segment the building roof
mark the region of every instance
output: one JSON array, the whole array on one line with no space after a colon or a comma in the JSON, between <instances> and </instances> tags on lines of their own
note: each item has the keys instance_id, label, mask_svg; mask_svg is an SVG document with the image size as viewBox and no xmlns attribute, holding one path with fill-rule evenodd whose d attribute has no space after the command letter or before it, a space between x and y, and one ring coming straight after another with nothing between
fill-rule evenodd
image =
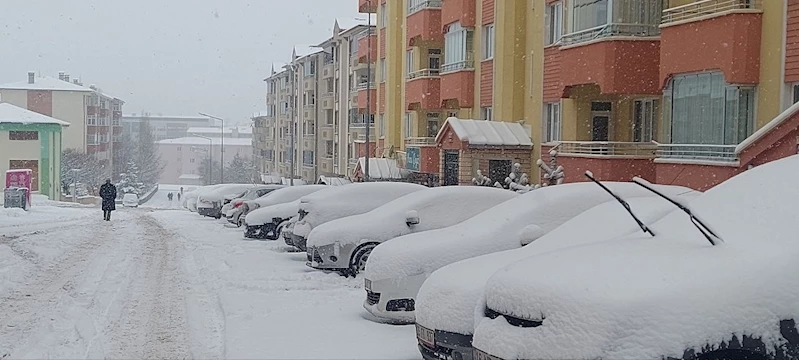
<instances>
[{"instance_id":1,"label":"building roof","mask_svg":"<svg viewBox=\"0 0 799 360\"><path fill-rule=\"evenodd\" d=\"M366 26L368 25L368 21L366 17L351 18L349 17L343 17L341 18L337 18L336 21L338 24L340 29L343 31L349 30L356 27L360 25ZM372 17L371 25L376 25L376 16L372 14L367 14Z\"/></svg>"},{"instance_id":2,"label":"building roof","mask_svg":"<svg viewBox=\"0 0 799 360\"><path fill-rule=\"evenodd\" d=\"M218 134L223 131L218 127L190 127L187 129L187 133L192 134ZM246 126L235 127L238 129L238 133L243 134L252 134L252 127ZM234 127L228 127L224 129L224 134L232 134Z\"/></svg>"},{"instance_id":3,"label":"building roof","mask_svg":"<svg viewBox=\"0 0 799 360\"><path fill-rule=\"evenodd\" d=\"M398 180L406 178L409 176L410 172L399 167L395 159L383 158L369 158L369 178L373 180ZM360 157L356 166L356 172L362 173L365 166L365 157Z\"/></svg>"},{"instance_id":4,"label":"building roof","mask_svg":"<svg viewBox=\"0 0 799 360\"><path fill-rule=\"evenodd\" d=\"M59 79L46 76L36 77L35 76L34 83L30 84L27 80L23 81L5 84L0 85L0 89L15 90L40 90L63 91L88 92L94 92L94 90Z\"/></svg>"},{"instance_id":5,"label":"building roof","mask_svg":"<svg viewBox=\"0 0 799 360\"><path fill-rule=\"evenodd\" d=\"M452 129L461 141L466 141L471 145L510 146L534 146L529 133L521 124L514 122L510 122L479 120L467 120L450 117L442 127L436 137L436 142L439 142L448 124Z\"/></svg>"},{"instance_id":6,"label":"building roof","mask_svg":"<svg viewBox=\"0 0 799 360\"><path fill-rule=\"evenodd\" d=\"M180 181L181 180L194 180L201 179L202 176L201 175L193 174L183 174L179 176Z\"/></svg>"},{"instance_id":7,"label":"building roof","mask_svg":"<svg viewBox=\"0 0 799 360\"><path fill-rule=\"evenodd\" d=\"M124 119L139 119L143 118L154 119L173 119L188 120L207 121L211 119L203 116L196 116L174 115L157 115L151 114L147 115L137 114L126 114L121 117Z\"/></svg>"},{"instance_id":8,"label":"building roof","mask_svg":"<svg viewBox=\"0 0 799 360\"><path fill-rule=\"evenodd\" d=\"M321 52L323 51L323 49L314 45L295 45L294 50L294 54L297 58L297 59Z\"/></svg>"},{"instance_id":9,"label":"building roof","mask_svg":"<svg viewBox=\"0 0 799 360\"><path fill-rule=\"evenodd\" d=\"M222 138L186 137L179 138L162 140L157 142L159 144L170 145L168 144L177 145L197 145L199 146L213 144L214 146L221 145ZM224 142L225 146L252 146L252 139L248 138L224 138Z\"/></svg>"},{"instance_id":10,"label":"building roof","mask_svg":"<svg viewBox=\"0 0 799 360\"><path fill-rule=\"evenodd\" d=\"M57 124L63 126L69 126L70 123L60 120L13 105L8 103L0 103L0 123L10 123L33 124Z\"/></svg>"}]
</instances>

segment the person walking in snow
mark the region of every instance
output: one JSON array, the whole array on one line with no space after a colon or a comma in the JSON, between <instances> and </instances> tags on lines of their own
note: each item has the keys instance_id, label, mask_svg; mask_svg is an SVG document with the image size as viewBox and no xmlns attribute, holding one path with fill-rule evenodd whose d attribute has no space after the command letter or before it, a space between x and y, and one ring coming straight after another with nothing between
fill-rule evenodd
<instances>
[{"instance_id":1,"label":"person walking in snow","mask_svg":"<svg viewBox=\"0 0 799 360\"><path fill-rule=\"evenodd\" d=\"M170 202L172 201L173 197L173 193L169 192L167 196Z\"/></svg>"},{"instance_id":2,"label":"person walking in snow","mask_svg":"<svg viewBox=\"0 0 799 360\"><path fill-rule=\"evenodd\" d=\"M102 199L102 209L104 213L104 221L110 221L111 211L115 210L115 200L117 196L117 191L116 187L112 184L110 179L106 179L106 182L101 187L99 192Z\"/></svg>"},{"instance_id":3,"label":"person walking in snow","mask_svg":"<svg viewBox=\"0 0 799 360\"><path fill-rule=\"evenodd\" d=\"M177 201L180 201L181 197L181 193L177 193Z\"/></svg>"}]
</instances>

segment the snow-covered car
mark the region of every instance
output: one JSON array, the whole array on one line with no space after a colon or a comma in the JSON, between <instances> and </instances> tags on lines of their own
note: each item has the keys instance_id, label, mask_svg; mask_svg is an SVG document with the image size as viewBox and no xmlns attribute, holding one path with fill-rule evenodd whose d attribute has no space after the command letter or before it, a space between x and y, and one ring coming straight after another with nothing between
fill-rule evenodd
<instances>
[{"instance_id":1,"label":"snow-covered car","mask_svg":"<svg viewBox=\"0 0 799 360\"><path fill-rule=\"evenodd\" d=\"M472 352L471 344L474 331L474 310L482 295L484 286L488 278L502 267L533 255L571 246L604 241L642 230L622 205L612 198L580 213L522 248L501 251L463 260L444 266L430 274L419 290L415 300L415 314L419 349L425 359L436 359L440 356L457 356L471 360ZM641 221L650 224L676 209L670 203L656 196L641 196L632 189L615 186L622 184L605 183L609 188L617 191L617 195L624 193L637 196L627 196L626 201ZM687 202L698 197L701 193L679 187L657 186L665 193ZM517 235L523 239L530 236L521 232ZM566 183L552 188L565 187Z\"/></svg>"},{"instance_id":2,"label":"snow-covered car","mask_svg":"<svg viewBox=\"0 0 799 360\"><path fill-rule=\"evenodd\" d=\"M247 201L237 209L238 215L233 215L243 220L241 221L245 226L245 237L273 240L277 240L280 234L280 231L287 221L298 213L299 199L307 195L326 189L330 189L330 187L325 185L305 185L301 186L286 187L254 200Z\"/></svg>"},{"instance_id":3,"label":"snow-covered car","mask_svg":"<svg viewBox=\"0 0 799 360\"><path fill-rule=\"evenodd\" d=\"M290 246L294 246L293 237L293 228L299 218L298 214L291 217L285 224L281 230L279 236L283 237L285 243Z\"/></svg>"},{"instance_id":4,"label":"snow-covered car","mask_svg":"<svg viewBox=\"0 0 799 360\"><path fill-rule=\"evenodd\" d=\"M234 220L233 216L240 207L247 201L254 200L267 195L276 190L284 188L282 185L256 185L248 190L226 203L222 208L221 213L230 222L238 225L238 216L236 216ZM230 196L229 194L226 198Z\"/></svg>"},{"instance_id":5,"label":"snow-covered car","mask_svg":"<svg viewBox=\"0 0 799 360\"><path fill-rule=\"evenodd\" d=\"M520 260L497 271L486 283L484 297L474 310L476 320L474 347L479 358L492 357L510 359L588 359L794 359L799 358L799 332L795 323L799 318L799 252L797 210L799 199L795 178L799 170L799 156L795 155L750 169L712 188L691 202L685 211L674 211L650 226L654 236L638 233L603 242L564 249Z\"/></svg>"},{"instance_id":6,"label":"snow-covered car","mask_svg":"<svg viewBox=\"0 0 799 360\"><path fill-rule=\"evenodd\" d=\"M594 183L587 182L545 187L528 193L490 208L471 219L442 229L402 236L379 246L372 253L364 276L366 295L364 306L372 315L397 322L413 322L415 297L428 275L439 268L457 261L495 252L519 248L546 234L577 215L597 205L615 199ZM605 183L611 190L624 198L651 197L652 193L632 183ZM688 188L669 187L669 193L694 192Z\"/></svg>"},{"instance_id":7,"label":"snow-covered car","mask_svg":"<svg viewBox=\"0 0 799 360\"><path fill-rule=\"evenodd\" d=\"M224 184L215 188L206 190L199 194L197 204L198 213L204 216L213 217L218 219L222 216L221 212L225 195L238 194L242 193L248 189L256 186L252 184Z\"/></svg>"},{"instance_id":8,"label":"snow-covered car","mask_svg":"<svg viewBox=\"0 0 799 360\"><path fill-rule=\"evenodd\" d=\"M366 213L347 217L325 223L313 229L308 238L307 265L315 269L339 271L345 275L354 276L365 269L371 252L382 243L396 243L404 235L448 227L466 220L489 208L519 196L516 192L490 187L465 186L453 186L426 189L408 194Z\"/></svg>"},{"instance_id":9,"label":"snow-covered car","mask_svg":"<svg viewBox=\"0 0 799 360\"><path fill-rule=\"evenodd\" d=\"M123 207L138 207L139 203L139 198L137 194L133 193L128 193L123 196L122 203Z\"/></svg>"},{"instance_id":10,"label":"snow-covered car","mask_svg":"<svg viewBox=\"0 0 799 360\"><path fill-rule=\"evenodd\" d=\"M426 187L416 184L396 182L372 182L368 183L356 183L332 187L328 190L311 194L302 198L299 207L298 213L300 217L293 227L292 234L293 245L301 250L306 252L306 241L313 228L329 221L349 216L361 214L370 211L391 201L413 192L427 189Z\"/></svg>"},{"instance_id":11,"label":"snow-covered car","mask_svg":"<svg viewBox=\"0 0 799 360\"><path fill-rule=\"evenodd\" d=\"M205 186L199 187L184 193L182 198L183 206L187 209L192 212L197 212L197 201L199 194L203 192L221 186L219 185L209 185Z\"/></svg>"}]
</instances>

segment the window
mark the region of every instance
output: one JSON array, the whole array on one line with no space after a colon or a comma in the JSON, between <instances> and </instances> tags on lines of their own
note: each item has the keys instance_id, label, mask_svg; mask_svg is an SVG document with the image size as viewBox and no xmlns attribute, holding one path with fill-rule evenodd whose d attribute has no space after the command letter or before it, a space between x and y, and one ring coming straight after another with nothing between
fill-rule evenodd
<instances>
[{"instance_id":1,"label":"window","mask_svg":"<svg viewBox=\"0 0 799 360\"><path fill-rule=\"evenodd\" d=\"M433 69L437 70L440 69L441 63L441 49L428 49L428 69Z\"/></svg>"},{"instance_id":2,"label":"window","mask_svg":"<svg viewBox=\"0 0 799 360\"><path fill-rule=\"evenodd\" d=\"M380 114L379 117L379 136L381 137L385 137L386 133L386 129L385 114Z\"/></svg>"},{"instance_id":3,"label":"window","mask_svg":"<svg viewBox=\"0 0 799 360\"><path fill-rule=\"evenodd\" d=\"M754 110L754 87L727 85L721 72L712 72L674 76L665 90L663 99L664 141L681 144L706 144L729 145L738 144L753 132Z\"/></svg>"},{"instance_id":4,"label":"window","mask_svg":"<svg viewBox=\"0 0 799 360\"><path fill-rule=\"evenodd\" d=\"M385 28L387 24L387 8L385 3L381 3L383 4L380 4L380 27Z\"/></svg>"},{"instance_id":5,"label":"window","mask_svg":"<svg viewBox=\"0 0 799 360\"><path fill-rule=\"evenodd\" d=\"M493 120L493 108L491 107L483 107L479 110L481 110L481 118L485 120Z\"/></svg>"},{"instance_id":6,"label":"window","mask_svg":"<svg viewBox=\"0 0 799 360\"><path fill-rule=\"evenodd\" d=\"M25 141L30 140L39 140L39 133L36 131L9 131L9 140Z\"/></svg>"},{"instance_id":7,"label":"window","mask_svg":"<svg viewBox=\"0 0 799 360\"><path fill-rule=\"evenodd\" d=\"M405 114L404 125L404 136L405 138L409 138L413 136L413 115L410 111Z\"/></svg>"},{"instance_id":8,"label":"window","mask_svg":"<svg viewBox=\"0 0 799 360\"><path fill-rule=\"evenodd\" d=\"M473 31L467 29L462 27L458 21L449 26L445 35L444 64L442 72L455 71L473 67L472 60Z\"/></svg>"},{"instance_id":9,"label":"window","mask_svg":"<svg viewBox=\"0 0 799 360\"><path fill-rule=\"evenodd\" d=\"M381 83L386 81L386 63L385 58L381 59L380 60L379 66L380 68L380 81Z\"/></svg>"},{"instance_id":10,"label":"window","mask_svg":"<svg viewBox=\"0 0 799 360\"><path fill-rule=\"evenodd\" d=\"M91 125L93 126L97 125L97 116L95 115L88 115L87 120L87 125Z\"/></svg>"},{"instance_id":11,"label":"window","mask_svg":"<svg viewBox=\"0 0 799 360\"><path fill-rule=\"evenodd\" d=\"M190 158L190 163L195 163L195 158Z\"/></svg>"},{"instance_id":12,"label":"window","mask_svg":"<svg viewBox=\"0 0 799 360\"><path fill-rule=\"evenodd\" d=\"M658 110L658 99L642 99L640 100L635 100L633 106L633 142L649 142L654 140L654 129L656 129L656 121Z\"/></svg>"},{"instance_id":13,"label":"window","mask_svg":"<svg viewBox=\"0 0 799 360\"><path fill-rule=\"evenodd\" d=\"M548 5L546 9L545 18L545 45L548 45L556 43L561 40L563 27L563 2L556 2Z\"/></svg>"},{"instance_id":14,"label":"window","mask_svg":"<svg viewBox=\"0 0 799 360\"><path fill-rule=\"evenodd\" d=\"M325 143L325 149L326 149L325 153L327 158L333 157L334 149L334 142L331 140L327 140Z\"/></svg>"},{"instance_id":15,"label":"window","mask_svg":"<svg viewBox=\"0 0 799 360\"><path fill-rule=\"evenodd\" d=\"M182 151L182 149L179 145L177 148L177 151Z\"/></svg>"},{"instance_id":16,"label":"window","mask_svg":"<svg viewBox=\"0 0 799 360\"><path fill-rule=\"evenodd\" d=\"M406 74L410 75L411 73L415 71L414 66L414 51L415 50L411 49L406 51Z\"/></svg>"},{"instance_id":17,"label":"window","mask_svg":"<svg viewBox=\"0 0 799 360\"><path fill-rule=\"evenodd\" d=\"M544 106L545 111L544 118L544 127L542 131L542 142L549 142L561 140L561 122L560 103L549 103Z\"/></svg>"},{"instance_id":18,"label":"window","mask_svg":"<svg viewBox=\"0 0 799 360\"><path fill-rule=\"evenodd\" d=\"M792 88L793 90L793 102L794 104L798 102L799 102L799 84L794 84Z\"/></svg>"},{"instance_id":19,"label":"window","mask_svg":"<svg viewBox=\"0 0 799 360\"><path fill-rule=\"evenodd\" d=\"M117 102L113 102L112 106L112 110L115 111L121 111L121 104Z\"/></svg>"},{"instance_id":20,"label":"window","mask_svg":"<svg viewBox=\"0 0 799 360\"><path fill-rule=\"evenodd\" d=\"M440 113L427 113L427 137L436 137L438 133L440 124Z\"/></svg>"},{"instance_id":21,"label":"window","mask_svg":"<svg viewBox=\"0 0 799 360\"><path fill-rule=\"evenodd\" d=\"M306 165L314 165L314 152L311 150L306 150L304 151L303 152L303 164Z\"/></svg>"},{"instance_id":22,"label":"window","mask_svg":"<svg viewBox=\"0 0 799 360\"><path fill-rule=\"evenodd\" d=\"M608 7L609 0L574 0L572 7L572 32L577 32L602 26L608 23L609 8Z\"/></svg>"},{"instance_id":23,"label":"window","mask_svg":"<svg viewBox=\"0 0 799 360\"><path fill-rule=\"evenodd\" d=\"M483 59L486 60L493 59L494 55L495 39L495 29L494 24L490 24L483 27Z\"/></svg>"}]
</instances>

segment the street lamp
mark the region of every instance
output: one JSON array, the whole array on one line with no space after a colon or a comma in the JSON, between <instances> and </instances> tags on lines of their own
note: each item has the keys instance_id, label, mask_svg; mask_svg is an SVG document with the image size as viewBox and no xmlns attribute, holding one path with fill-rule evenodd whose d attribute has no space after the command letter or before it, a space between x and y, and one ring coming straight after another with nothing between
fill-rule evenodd
<instances>
[{"instance_id":1,"label":"street lamp","mask_svg":"<svg viewBox=\"0 0 799 360\"><path fill-rule=\"evenodd\" d=\"M207 152L209 161L208 167L209 173L209 177L208 179L209 183L213 183L212 174L212 152L213 154L212 147L212 138L200 135L194 135L194 136L199 138L203 138L204 139L209 140L209 148ZM210 185L212 184L207 184Z\"/></svg>"},{"instance_id":2,"label":"street lamp","mask_svg":"<svg viewBox=\"0 0 799 360\"><path fill-rule=\"evenodd\" d=\"M370 97L371 93L371 60L371 35L372 30L371 25L371 14L367 14L367 81L366 104L366 127L365 131L366 141L366 152L364 166L364 181L369 182L369 169L370 137L371 115L371 101ZM367 0L367 5L370 9L373 0Z\"/></svg>"},{"instance_id":3,"label":"street lamp","mask_svg":"<svg viewBox=\"0 0 799 360\"><path fill-rule=\"evenodd\" d=\"M295 140L295 132L296 128L295 123L295 104L297 100L297 97L295 97L295 84L298 79L296 78L297 66L294 59L291 64L287 65L290 69L291 75L290 83L291 83L291 93L290 97L291 101L290 111L291 109L290 118L291 131L290 134L290 147L291 157L290 161L291 165L290 176L290 186L294 186L295 166L295 150L294 146Z\"/></svg>"},{"instance_id":4,"label":"street lamp","mask_svg":"<svg viewBox=\"0 0 799 360\"><path fill-rule=\"evenodd\" d=\"M221 121L221 150L220 165L221 172L220 183L224 183L224 119L204 113L200 112L198 113L203 116Z\"/></svg>"}]
</instances>

